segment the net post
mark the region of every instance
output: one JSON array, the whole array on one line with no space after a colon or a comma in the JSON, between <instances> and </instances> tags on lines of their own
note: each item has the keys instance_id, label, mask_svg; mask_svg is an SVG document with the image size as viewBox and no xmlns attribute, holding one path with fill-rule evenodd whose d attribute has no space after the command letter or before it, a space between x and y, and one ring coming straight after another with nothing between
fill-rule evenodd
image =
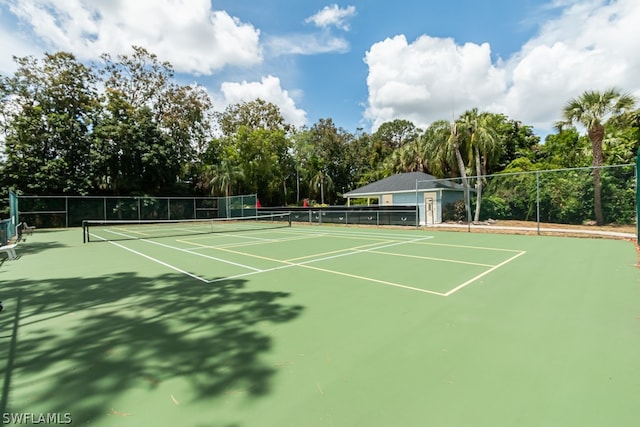
<instances>
[{"instance_id":1,"label":"net post","mask_svg":"<svg viewBox=\"0 0 640 427\"><path fill-rule=\"evenodd\" d=\"M86 223L86 220L83 220L82 223L83 240L83 244L87 243Z\"/></svg>"},{"instance_id":2,"label":"net post","mask_svg":"<svg viewBox=\"0 0 640 427\"><path fill-rule=\"evenodd\" d=\"M9 192L10 218L11 220L10 234L9 238L17 235L18 231L18 227L20 223L19 220L19 200L17 195L11 190Z\"/></svg>"},{"instance_id":3,"label":"net post","mask_svg":"<svg viewBox=\"0 0 640 427\"><path fill-rule=\"evenodd\" d=\"M291 227L292 225L291 212L288 212L288 227Z\"/></svg>"}]
</instances>

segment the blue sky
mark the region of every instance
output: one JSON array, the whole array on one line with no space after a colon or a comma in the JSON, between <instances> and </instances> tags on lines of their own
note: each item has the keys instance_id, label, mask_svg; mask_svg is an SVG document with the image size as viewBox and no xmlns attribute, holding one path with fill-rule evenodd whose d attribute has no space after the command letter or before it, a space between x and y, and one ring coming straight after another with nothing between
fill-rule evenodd
<instances>
[{"instance_id":1,"label":"blue sky","mask_svg":"<svg viewBox=\"0 0 640 427\"><path fill-rule=\"evenodd\" d=\"M374 130L383 122L399 118L410 120L423 129L436 119L448 119L473 107L502 114L534 126L535 131L544 136L560 117L562 105L585 90L599 90L613 86L640 96L640 4L637 0L526 0L460 1L402 0L394 2L363 0L340 2L309 0L64 0L0 0L0 73L6 75L16 70L11 56L40 55L44 52L70 51L83 61L97 60L100 53L127 53L132 44L143 46L174 65L180 82L204 85L220 111L229 104L260 97L278 105L286 119L297 126L311 126L321 118L329 118L349 132Z\"/></svg>"}]
</instances>

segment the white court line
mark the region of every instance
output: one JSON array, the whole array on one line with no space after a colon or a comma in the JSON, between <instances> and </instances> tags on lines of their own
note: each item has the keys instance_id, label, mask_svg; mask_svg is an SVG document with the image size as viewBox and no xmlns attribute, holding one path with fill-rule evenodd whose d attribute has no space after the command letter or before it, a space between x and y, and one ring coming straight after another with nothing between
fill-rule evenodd
<instances>
[{"instance_id":1,"label":"white court line","mask_svg":"<svg viewBox=\"0 0 640 427\"><path fill-rule=\"evenodd\" d=\"M232 265L259 272L264 270L250 266L211 256L192 251L192 250L180 248L174 246L168 245L150 240L142 239L144 241L148 243L172 249L191 254L221 262Z\"/></svg>"},{"instance_id":2,"label":"white court line","mask_svg":"<svg viewBox=\"0 0 640 427\"><path fill-rule=\"evenodd\" d=\"M394 256L412 258L428 260L445 262L461 264L479 266L488 267L492 267L495 265L463 261L455 260L451 259L430 257L413 255L393 253L392 252L376 251L372 251L372 253L381 254L383 255Z\"/></svg>"},{"instance_id":3,"label":"white court line","mask_svg":"<svg viewBox=\"0 0 640 427\"><path fill-rule=\"evenodd\" d=\"M405 285L395 283L372 278L341 272L308 265L298 264L298 266L311 269L330 273L363 280L382 284L395 287L402 288L415 291L442 296L446 296L447 295L438 292L425 289L417 288Z\"/></svg>"},{"instance_id":4,"label":"white court line","mask_svg":"<svg viewBox=\"0 0 640 427\"><path fill-rule=\"evenodd\" d=\"M204 255L193 251L142 239L146 242L192 254L247 268L254 271L212 280L208 280L129 248L112 241L108 242L119 247L189 276L206 283L213 283L287 268L296 267L306 268L329 273L387 285L430 294L447 297L526 253L526 251L520 251L512 257L467 281L445 293L422 289L409 286L381 280L308 265L311 263L368 252L376 253L377 250L409 243L430 244L422 241L434 238L432 236L392 243L370 248L313 259L299 263L274 259L235 251L223 248L218 249L229 252L263 259L286 264L280 266L263 270L217 258ZM437 245L501 251L517 252L514 250L442 244L433 244ZM120 234L126 237L131 237L124 234L110 231L115 234ZM399 255L391 253L379 252L390 255ZM183 242L191 244L203 246L196 243ZM457 262L452 260L440 260L444 261ZM96 236L102 240L106 239Z\"/></svg>"},{"instance_id":5,"label":"white court line","mask_svg":"<svg viewBox=\"0 0 640 427\"><path fill-rule=\"evenodd\" d=\"M425 293L441 296L446 296L439 292L409 286L382 280L343 272L327 269L309 265L310 263L352 255L360 253L372 251L377 248L372 248L368 249L362 249L348 253L339 254L310 260L299 263L295 263L284 260L278 260L256 255L246 254L235 251L223 249L224 251L251 256L258 258L287 264L280 266L263 270L262 273L293 267L300 267L329 273L362 280ZM257 274L254 272L213 280L208 283L225 280L233 279L250 275ZM378 246L378 248L385 248L410 243L410 241L406 242L396 242ZM432 237L419 238L414 241L417 241L432 238Z\"/></svg>"},{"instance_id":6,"label":"white court line","mask_svg":"<svg viewBox=\"0 0 640 427\"><path fill-rule=\"evenodd\" d=\"M213 249L233 247L245 247L273 243L278 243L299 240L312 239L321 236L319 235L310 235L308 236L301 236L281 238L268 240L264 241L254 242L230 243L226 244L207 245L202 244L193 242L194 239L178 239L175 241L182 243L193 245L198 245L197 248L190 249L190 251L195 251L201 249Z\"/></svg>"},{"instance_id":7,"label":"white court line","mask_svg":"<svg viewBox=\"0 0 640 427\"><path fill-rule=\"evenodd\" d=\"M409 240L419 238L419 236L415 235L376 233L341 231L335 231L324 230L320 231L316 230L315 232L319 234L341 237L356 236L362 237L377 238L384 240L388 240L391 238L400 238ZM314 226L306 229L296 227L291 229L285 228L279 230L285 233L298 234L303 234L313 232ZM429 238L433 238L433 236L429 236Z\"/></svg>"},{"instance_id":8,"label":"white court line","mask_svg":"<svg viewBox=\"0 0 640 427\"><path fill-rule=\"evenodd\" d=\"M304 259L312 258L320 256L324 256L337 253L345 253L349 254L353 253L348 251L360 250L359 249L390 242L393 242L393 240L387 240L387 241L376 239L376 242L357 246L353 247L324 252L325 253L319 253L293 258L288 259L284 261L290 262L297 261Z\"/></svg>"},{"instance_id":9,"label":"white court line","mask_svg":"<svg viewBox=\"0 0 640 427\"><path fill-rule=\"evenodd\" d=\"M212 235L230 237L232 237L256 241L267 242L271 241L272 239L263 238L251 236L246 234L247 233L245 230L245 234L238 234L234 233L224 232L215 231L215 232L209 234ZM241 231L243 230L238 230Z\"/></svg>"},{"instance_id":10,"label":"white court line","mask_svg":"<svg viewBox=\"0 0 640 427\"><path fill-rule=\"evenodd\" d=\"M421 238L417 238L413 240L407 241L396 242L375 247L366 249L360 249L351 253L341 254L331 256L322 258L314 259L300 263L301 264L305 264L332 259L340 257L353 255L361 253L369 252L380 249L411 243L417 242L433 238L432 236L429 236Z\"/></svg>"},{"instance_id":11,"label":"white court line","mask_svg":"<svg viewBox=\"0 0 640 427\"><path fill-rule=\"evenodd\" d=\"M99 236L94 235L94 236L111 244L145 258L168 268L196 279L205 283L209 283L208 280L189 272L159 260L150 256L127 247L116 242L110 241L103 238Z\"/></svg>"},{"instance_id":12,"label":"white court line","mask_svg":"<svg viewBox=\"0 0 640 427\"><path fill-rule=\"evenodd\" d=\"M285 227L278 227L280 228L256 229L237 229L236 232L230 232L228 228L224 229L216 230L205 233L199 233L197 236L185 238L186 241L199 240L211 239L222 236L227 237L236 237L246 239L263 240L268 241L273 239L271 238L262 238L252 236L255 234L259 234L279 232L281 230Z\"/></svg>"},{"instance_id":13,"label":"white court line","mask_svg":"<svg viewBox=\"0 0 640 427\"><path fill-rule=\"evenodd\" d=\"M402 242L394 241L393 243L381 245L370 248L360 249L350 252L344 253L313 259L299 263L292 263L291 260L280 260L258 255L235 251L227 248L218 248L219 250L245 256L271 261L281 263L285 263L297 265L305 265L310 263L332 259L347 256L355 255L357 254L386 248L424 240L433 238L429 236L410 241ZM346 250L350 250L358 248L362 248L370 245L362 245L357 247L345 249ZM332 251L330 252L326 252L327 255L338 251ZM325 254L315 254L314 256L320 256ZM302 258L295 258L292 260L300 259Z\"/></svg>"},{"instance_id":14,"label":"white court line","mask_svg":"<svg viewBox=\"0 0 640 427\"><path fill-rule=\"evenodd\" d=\"M503 266L526 253L526 251L520 251L512 257L494 266L485 264L472 263L457 261L459 263L463 263L491 267L491 268L478 275L445 293L422 289L380 280L322 268L306 265L308 264L320 261L367 252L377 253L376 250L409 243L414 243L433 238L432 236L405 242L397 242L372 248L364 249L347 253L309 260L299 263L293 263L289 261L283 261L255 255L245 254L240 252L229 250L224 250L233 253L247 255L282 263L288 263L286 265L264 270L263 272L268 272L280 269L293 267L297 266L335 274L393 286L422 292L447 297L469 285L482 277ZM455 260L443 260L442 261L456 262ZM256 273L244 273L243 276ZM234 276L230 278L241 277L239 276ZM512 252L515 250L504 250ZM388 255L398 255L390 253Z\"/></svg>"},{"instance_id":15,"label":"white court line","mask_svg":"<svg viewBox=\"0 0 640 427\"><path fill-rule=\"evenodd\" d=\"M448 296L447 297L469 285L484 276L501 267L515 259L525 254L527 251L522 251L510 258L497 265L482 273L476 276L464 283L460 285L445 293L444 296Z\"/></svg>"},{"instance_id":16,"label":"white court line","mask_svg":"<svg viewBox=\"0 0 640 427\"><path fill-rule=\"evenodd\" d=\"M456 248L471 249L475 249L491 251L508 252L521 252L520 250L508 249L497 248L485 247L473 246L465 245L447 244L427 242L421 242L416 244L438 246L451 247Z\"/></svg>"},{"instance_id":17,"label":"white court line","mask_svg":"<svg viewBox=\"0 0 640 427\"><path fill-rule=\"evenodd\" d=\"M174 246L167 245L146 239L140 239L136 237L127 235L123 233L120 233L109 230L104 230L124 237L138 240L157 245L180 251L213 260L232 265L240 267L258 272L263 271L253 267L223 259L191 251L191 250L179 248ZM102 238L101 238L103 240L107 240Z\"/></svg>"}]
</instances>

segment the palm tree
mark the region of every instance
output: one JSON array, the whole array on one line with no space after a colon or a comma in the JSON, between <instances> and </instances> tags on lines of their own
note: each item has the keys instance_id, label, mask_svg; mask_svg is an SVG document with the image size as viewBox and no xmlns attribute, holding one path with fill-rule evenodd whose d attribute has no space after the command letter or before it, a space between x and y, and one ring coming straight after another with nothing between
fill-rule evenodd
<instances>
[{"instance_id":1,"label":"palm tree","mask_svg":"<svg viewBox=\"0 0 640 427\"><path fill-rule=\"evenodd\" d=\"M559 125L578 123L585 127L592 145L593 157L594 199L594 211L597 225L602 225L604 221L602 210L601 191L600 168L603 162L603 149L602 145L605 135L605 124L608 119L617 119L629 113L634 108L635 100L631 95L623 94L613 87L603 92L593 91L585 91L580 97L573 99L567 103L563 110L564 121Z\"/></svg>"},{"instance_id":2,"label":"palm tree","mask_svg":"<svg viewBox=\"0 0 640 427\"><path fill-rule=\"evenodd\" d=\"M327 189L333 188L333 181L330 176L328 176L321 168L313 176L310 183L312 188L315 188L319 187L320 189L321 200L321 204L324 204L324 189L326 183Z\"/></svg>"},{"instance_id":3,"label":"palm tree","mask_svg":"<svg viewBox=\"0 0 640 427\"><path fill-rule=\"evenodd\" d=\"M205 179L208 185L211 189L212 196L217 191L225 192L224 193L227 198L230 196L232 185L244 179L244 173L240 167L227 160L222 160L220 163L212 167L208 167L205 172Z\"/></svg>"},{"instance_id":4,"label":"palm tree","mask_svg":"<svg viewBox=\"0 0 640 427\"><path fill-rule=\"evenodd\" d=\"M487 167L490 158L494 158L500 155L501 143L497 127L497 116L487 113L481 113L475 108L464 113L458 121L459 125L463 130L463 136L467 141L467 145L469 152L468 156L470 164L474 160L476 172L476 202L474 218L474 223L479 222L482 193Z\"/></svg>"},{"instance_id":5,"label":"palm tree","mask_svg":"<svg viewBox=\"0 0 640 427\"><path fill-rule=\"evenodd\" d=\"M423 143L420 145L423 151L422 156L428 166L430 173L439 178L450 177L455 169L456 157L453 146L446 144L451 132L451 123L444 120L433 122L422 136Z\"/></svg>"},{"instance_id":6,"label":"palm tree","mask_svg":"<svg viewBox=\"0 0 640 427\"><path fill-rule=\"evenodd\" d=\"M462 181L467 219L470 223L470 197L465 162L462 153L466 146L467 141L461 137L458 127L458 123L454 121L450 122L442 120L433 123L429 128L425 134L427 140L424 146L426 151L424 158L428 159L428 163L432 172L437 175L444 176L446 171L454 171L457 163L457 168Z\"/></svg>"}]
</instances>

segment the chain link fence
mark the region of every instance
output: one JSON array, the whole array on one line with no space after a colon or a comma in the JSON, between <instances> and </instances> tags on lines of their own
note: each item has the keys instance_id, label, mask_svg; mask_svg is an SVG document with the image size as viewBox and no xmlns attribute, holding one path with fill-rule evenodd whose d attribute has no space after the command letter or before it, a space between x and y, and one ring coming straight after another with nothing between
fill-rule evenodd
<instances>
[{"instance_id":1,"label":"chain link fence","mask_svg":"<svg viewBox=\"0 0 640 427\"><path fill-rule=\"evenodd\" d=\"M594 173L597 169L590 167L497 174L483 177L467 177L469 192L469 202L465 203L462 198L454 202L442 205L442 222L482 223L503 220L507 220L562 224L596 224L596 206ZM600 207L605 224L632 225L636 223L636 180L635 165L627 165L605 166L598 168L601 188ZM461 187L462 179L456 178L451 180L437 180L453 183Z\"/></svg>"},{"instance_id":2,"label":"chain link fence","mask_svg":"<svg viewBox=\"0 0 640 427\"><path fill-rule=\"evenodd\" d=\"M253 194L227 197L181 197L121 196L40 196L18 195L18 220L40 228L52 228L81 226L83 220L171 220L244 217L256 215L257 196Z\"/></svg>"}]
</instances>

